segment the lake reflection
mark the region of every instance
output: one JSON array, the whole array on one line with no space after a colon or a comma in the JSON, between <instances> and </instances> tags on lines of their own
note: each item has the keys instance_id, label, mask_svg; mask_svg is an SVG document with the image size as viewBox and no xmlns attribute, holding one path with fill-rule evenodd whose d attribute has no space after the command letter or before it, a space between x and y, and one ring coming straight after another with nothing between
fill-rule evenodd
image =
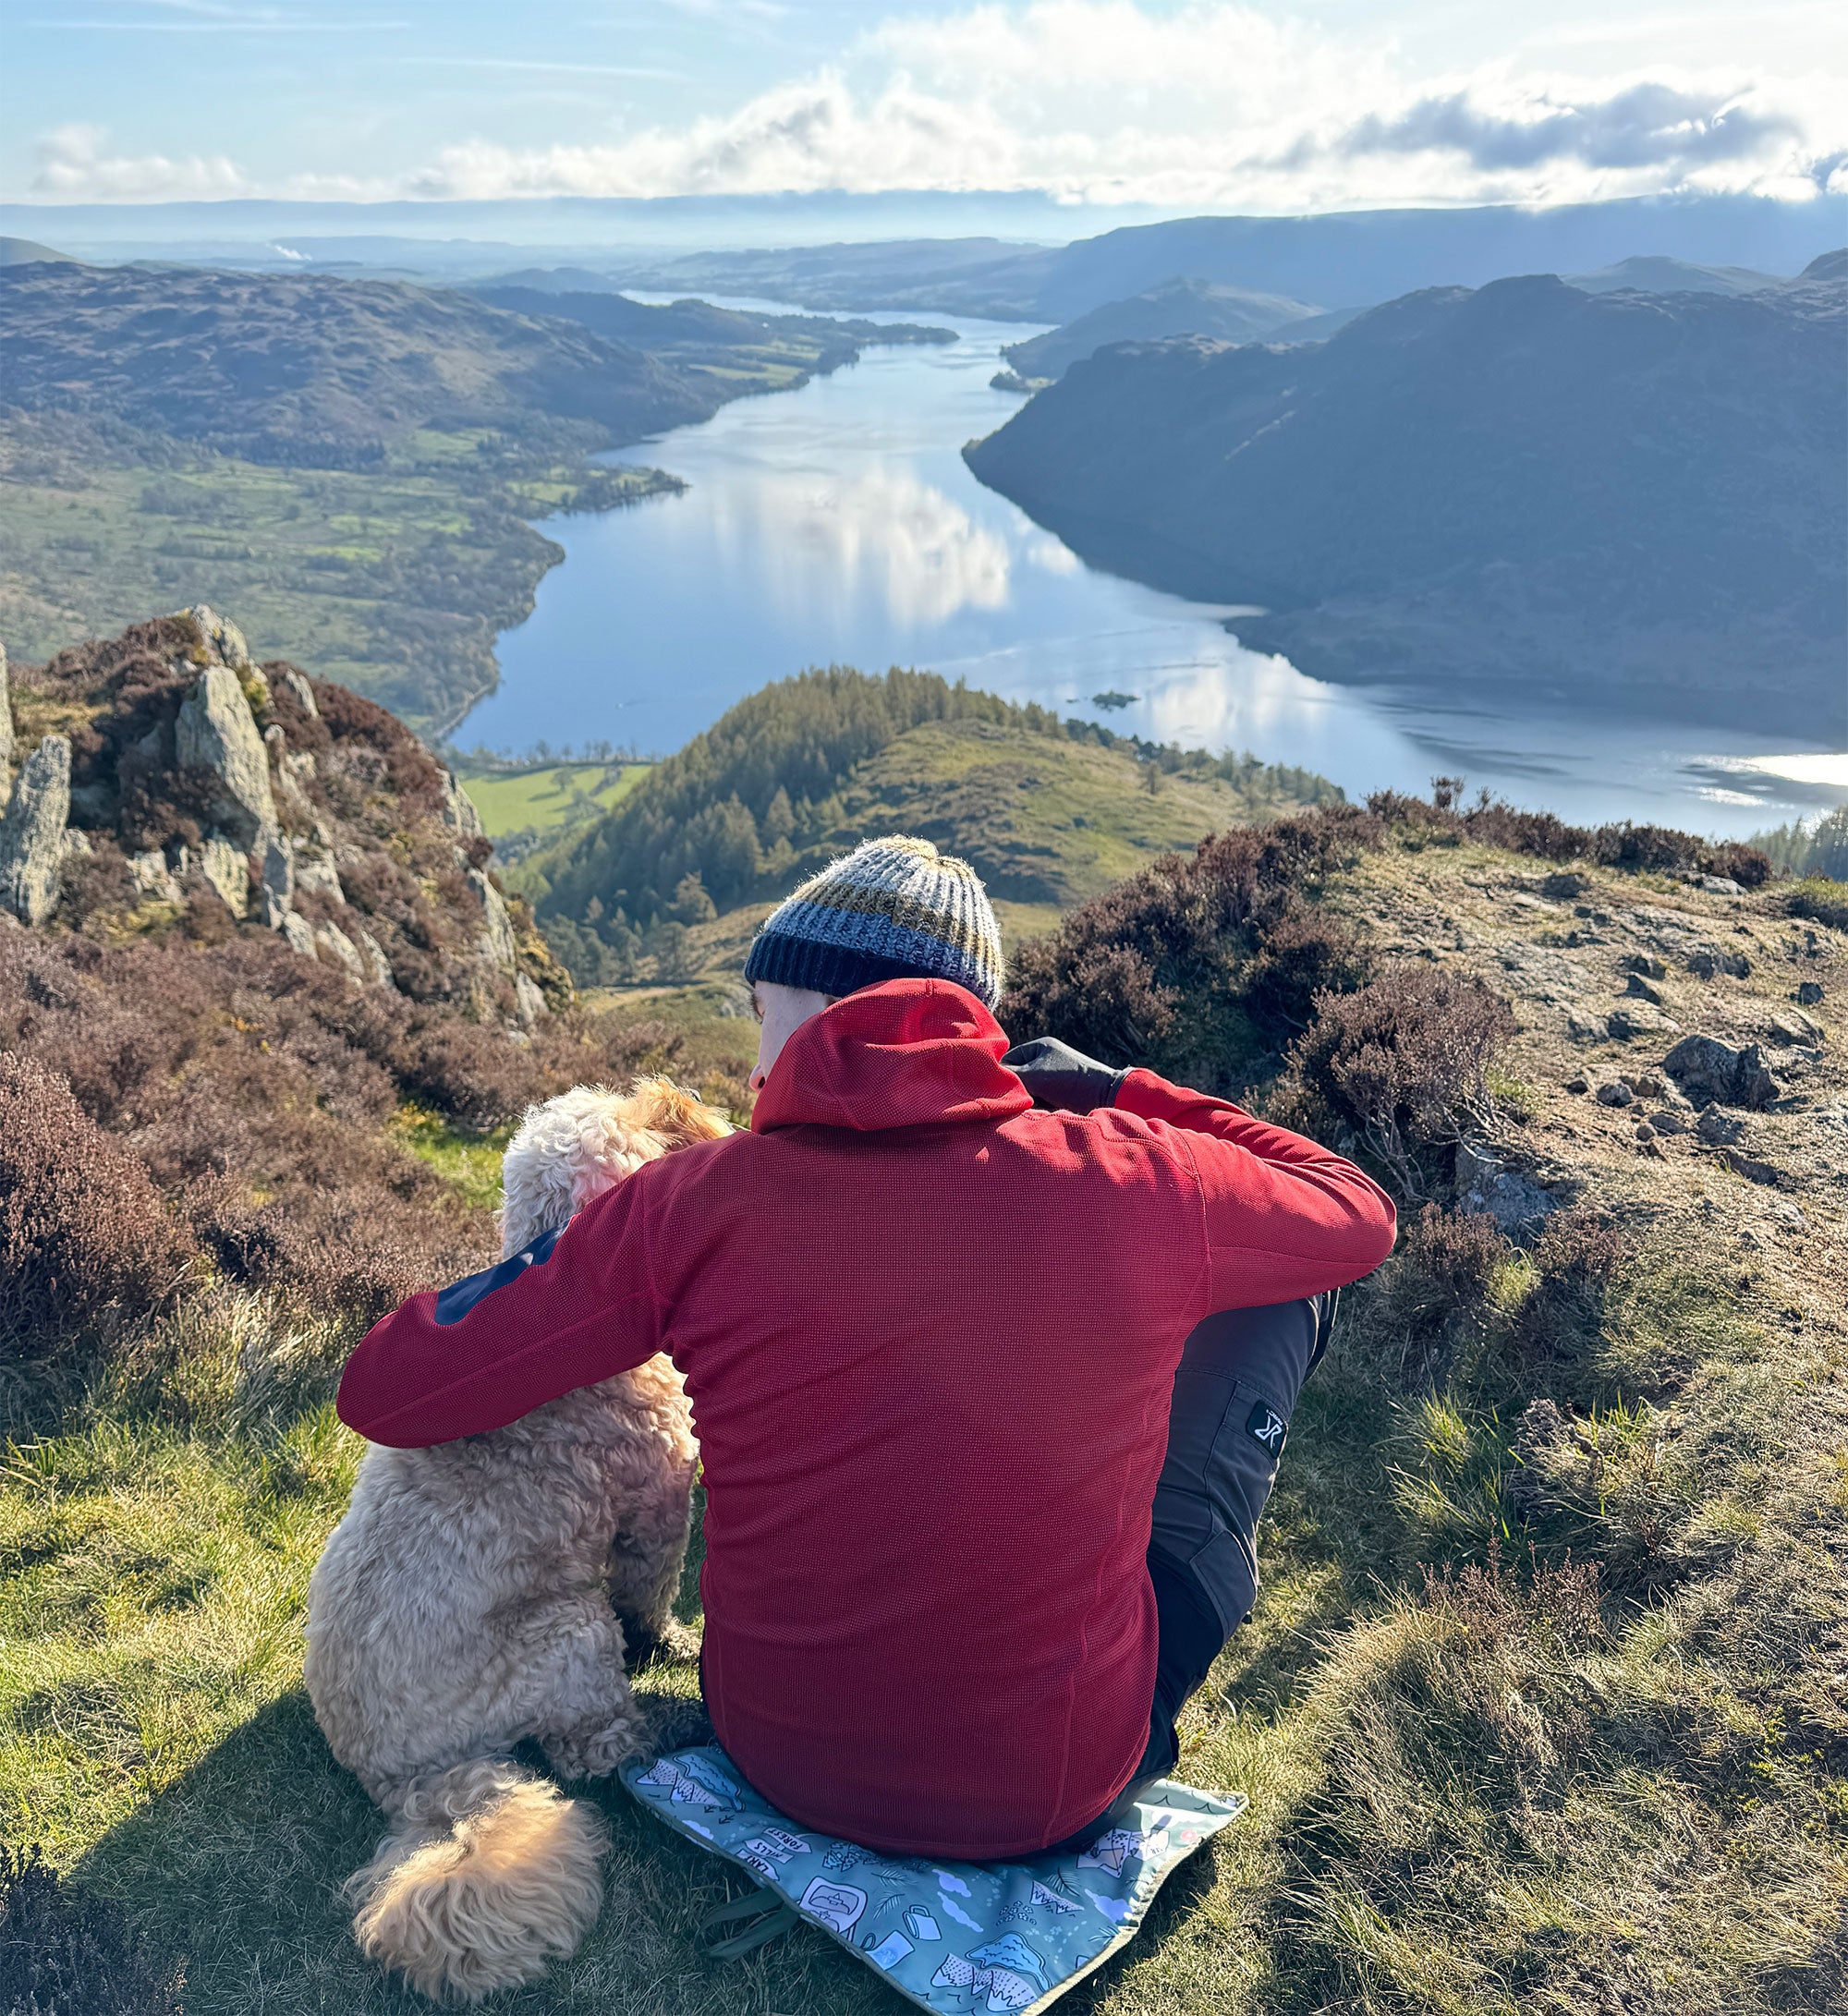
<instances>
[{"instance_id":1,"label":"lake reflection","mask_svg":"<svg viewBox=\"0 0 1848 2016\"><path fill-rule=\"evenodd\" d=\"M1786 764L1787 747L1745 735L1490 713L1471 701L1451 709L1308 679L1283 659L1245 651L1222 626L1225 613L1094 571L967 471L960 445L1003 423L1019 402L989 387L1002 345L1033 332L1025 326L932 316L960 333L954 346L869 350L857 365L792 393L736 401L711 421L625 451L621 459L656 462L689 481L689 492L612 514L552 519L545 528L569 556L541 582L533 617L499 639L502 687L469 714L456 739L509 749L602 738L657 753L674 749L756 686L820 662L928 667L1011 697L1098 716L1091 696L1110 689L1137 696L1130 708L1099 716L1127 731L1313 767L1358 795L1383 785L1423 792L1438 771L1581 820L1631 816L1735 833L1848 797L1848 763L1809 756Z\"/></svg>"}]
</instances>

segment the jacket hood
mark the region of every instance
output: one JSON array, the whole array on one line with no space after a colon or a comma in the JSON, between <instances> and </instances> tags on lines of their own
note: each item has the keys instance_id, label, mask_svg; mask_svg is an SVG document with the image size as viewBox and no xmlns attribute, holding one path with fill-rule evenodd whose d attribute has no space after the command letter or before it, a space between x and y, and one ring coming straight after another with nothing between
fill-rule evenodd
<instances>
[{"instance_id":1,"label":"jacket hood","mask_svg":"<svg viewBox=\"0 0 1848 2016\"><path fill-rule=\"evenodd\" d=\"M1009 1041L986 1006L969 991L949 981L906 978L857 990L802 1025L780 1053L753 1112L750 1130L760 1134L782 1127L812 1123L870 1132L952 1123L1003 1120L1029 1110L1033 1100L1019 1078L1000 1063Z\"/></svg>"}]
</instances>

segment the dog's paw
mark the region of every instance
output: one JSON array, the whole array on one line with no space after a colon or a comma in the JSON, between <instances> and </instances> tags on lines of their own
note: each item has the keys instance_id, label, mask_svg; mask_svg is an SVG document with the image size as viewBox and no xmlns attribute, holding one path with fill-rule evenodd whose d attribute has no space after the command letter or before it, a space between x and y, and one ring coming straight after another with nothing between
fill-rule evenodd
<instances>
[{"instance_id":1,"label":"dog's paw","mask_svg":"<svg viewBox=\"0 0 1848 2016\"><path fill-rule=\"evenodd\" d=\"M632 1670L656 1658L676 1664L696 1664L700 1654L701 1633L697 1630L671 1617L660 1625L625 1620L625 1638Z\"/></svg>"},{"instance_id":2,"label":"dog's paw","mask_svg":"<svg viewBox=\"0 0 1848 2016\"><path fill-rule=\"evenodd\" d=\"M646 1746L650 1737L643 1716L638 1711L628 1713L601 1727L544 1739L542 1745L549 1763L560 1777L567 1779L598 1779L611 1775L624 1760Z\"/></svg>"},{"instance_id":3,"label":"dog's paw","mask_svg":"<svg viewBox=\"0 0 1848 2016\"><path fill-rule=\"evenodd\" d=\"M645 1748L652 1755L658 1755L715 1742L715 1731L702 1702L668 1697L655 1697L647 1702Z\"/></svg>"}]
</instances>

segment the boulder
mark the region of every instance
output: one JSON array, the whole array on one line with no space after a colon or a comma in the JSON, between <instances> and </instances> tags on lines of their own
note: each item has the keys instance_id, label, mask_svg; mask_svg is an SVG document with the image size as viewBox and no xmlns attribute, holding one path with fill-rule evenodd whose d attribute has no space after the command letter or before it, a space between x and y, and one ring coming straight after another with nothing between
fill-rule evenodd
<instances>
[{"instance_id":1,"label":"boulder","mask_svg":"<svg viewBox=\"0 0 1848 2016\"><path fill-rule=\"evenodd\" d=\"M228 836L249 848L278 826L271 785L268 755L237 674L225 666L208 666L180 708L175 723L176 762L180 766L213 772L222 785L214 812Z\"/></svg>"},{"instance_id":2,"label":"boulder","mask_svg":"<svg viewBox=\"0 0 1848 2016\"><path fill-rule=\"evenodd\" d=\"M517 1018L521 1027L529 1028L545 1014L544 997L535 982L525 973L517 973L514 981Z\"/></svg>"},{"instance_id":3,"label":"boulder","mask_svg":"<svg viewBox=\"0 0 1848 2016\"><path fill-rule=\"evenodd\" d=\"M1595 1095L1599 1103L1614 1108L1624 1108L1634 1104L1636 1096L1633 1088L1621 1078L1599 1085Z\"/></svg>"},{"instance_id":4,"label":"boulder","mask_svg":"<svg viewBox=\"0 0 1848 2016\"><path fill-rule=\"evenodd\" d=\"M1724 949L1703 945L1696 948L1686 956L1687 970L1696 978L1709 980L1721 973L1743 978L1750 976L1750 961L1745 954Z\"/></svg>"},{"instance_id":5,"label":"boulder","mask_svg":"<svg viewBox=\"0 0 1848 2016\"><path fill-rule=\"evenodd\" d=\"M1760 1110L1769 1105L1781 1089L1767 1066L1759 1045L1736 1048L1712 1037L1690 1035L1679 1041L1664 1058L1663 1068L1698 1106L1715 1102Z\"/></svg>"},{"instance_id":6,"label":"boulder","mask_svg":"<svg viewBox=\"0 0 1848 2016\"><path fill-rule=\"evenodd\" d=\"M1679 1034L1681 1025L1651 1004L1638 1001L1635 1005L1627 1003L1617 1008L1606 1017L1605 1031L1613 1040L1625 1041L1648 1034Z\"/></svg>"},{"instance_id":7,"label":"boulder","mask_svg":"<svg viewBox=\"0 0 1848 2016\"><path fill-rule=\"evenodd\" d=\"M1489 1215L1502 1231L1511 1233L1541 1221L1558 1208L1555 1197L1518 1172L1510 1170L1490 1149L1477 1144L1461 1143L1455 1151L1454 1176L1459 1211Z\"/></svg>"},{"instance_id":8,"label":"boulder","mask_svg":"<svg viewBox=\"0 0 1848 2016\"><path fill-rule=\"evenodd\" d=\"M517 947L511 917L501 892L482 870L470 868L468 872L468 880L481 902L484 918L479 947L480 954L505 972L514 972L517 963Z\"/></svg>"},{"instance_id":9,"label":"boulder","mask_svg":"<svg viewBox=\"0 0 1848 2016\"><path fill-rule=\"evenodd\" d=\"M294 885L301 890L320 894L343 905L346 900L337 869L331 856L323 851L310 855L298 852L294 855Z\"/></svg>"},{"instance_id":10,"label":"boulder","mask_svg":"<svg viewBox=\"0 0 1848 2016\"><path fill-rule=\"evenodd\" d=\"M1712 875L1704 875L1698 878L1697 886L1706 893L1731 896L1743 896L1746 893L1743 885L1733 879Z\"/></svg>"},{"instance_id":11,"label":"boulder","mask_svg":"<svg viewBox=\"0 0 1848 2016\"><path fill-rule=\"evenodd\" d=\"M1628 977L1625 990L1627 996L1638 998L1659 1007L1664 1004L1665 998L1660 990L1641 972L1632 971ZM1660 962L1651 962L1659 966Z\"/></svg>"},{"instance_id":12,"label":"boulder","mask_svg":"<svg viewBox=\"0 0 1848 2016\"><path fill-rule=\"evenodd\" d=\"M483 835L484 829L479 810L450 771L445 769L442 772L444 795L443 815L445 824L465 837Z\"/></svg>"},{"instance_id":13,"label":"boulder","mask_svg":"<svg viewBox=\"0 0 1848 2016\"><path fill-rule=\"evenodd\" d=\"M206 648L215 652L224 664L237 673L252 669L252 662L244 636L236 625L218 616L207 604L191 605L178 613L181 618L190 620L198 629Z\"/></svg>"},{"instance_id":14,"label":"boulder","mask_svg":"<svg viewBox=\"0 0 1848 2016\"><path fill-rule=\"evenodd\" d=\"M280 682L291 695L300 711L310 718L319 718L319 709L309 680L299 672L290 669L280 673Z\"/></svg>"},{"instance_id":15,"label":"boulder","mask_svg":"<svg viewBox=\"0 0 1848 2016\"><path fill-rule=\"evenodd\" d=\"M370 968L370 977L372 984L395 990L395 981L388 960L378 941L371 933L362 929L358 934L358 942Z\"/></svg>"},{"instance_id":16,"label":"boulder","mask_svg":"<svg viewBox=\"0 0 1848 2016\"><path fill-rule=\"evenodd\" d=\"M1821 1045L1827 1034L1820 1025L1799 1010L1792 1009L1770 1016L1766 1026L1767 1033L1770 1040L1783 1046L1810 1047Z\"/></svg>"},{"instance_id":17,"label":"boulder","mask_svg":"<svg viewBox=\"0 0 1848 2016\"><path fill-rule=\"evenodd\" d=\"M280 913L277 922L271 927L279 929L293 951L302 956L312 958L316 957L315 936L312 926L298 913L286 909Z\"/></svg>"},{"instance_id":18,"label":"boulder","mask_svg":"<svg viewBox=\"0 0 1848 2016\"><path fill-rule=\"evenodd\" d=\"M292 905L296 885L296 871L293 844L285 834L274 833L268 837L262 855L262 886L266 898L272 899L280 908L286 909Z\"/></svg>"},{"instance_id":19,"label":"boulder","mask_svg":"<svg viewBox=\"0 0 1848 2016\"><path fill-rule=\"evenodd\" d=\"M176 905L183 900L180 886L162 853L156 849L128 856L127 867L137 890L144 899Z\"/></svg>"},{"instance_id":20,"label":"boulder","mask_svg":"<svg viewBox=\"0 0 1848 2016\"><path fill-rule=\"evenodd\" d=\"M68 851L67 825L69 811L71 744L64 735L45 735L23 765L0 828L0 904L28 925L41 924L57 904L62 868Z\"/></svg>"},{"instance_id":21,"label":"boulder","mask_svg":"<svg viewBox=\"0 0 1848 2016\"><path fill-rule=\"evenodd\" d=\"M1818 1005L1824 1000L1824 989L1819 982L1806 980L1800 983L1794 991L1793 998L1798 1003L1806 1006Z\"/></svg>"},{"instance_id":22,"label":"boulder","mask_svg":"<svg viewBox=\"0 0 1848 2016\"><path fill-rule=\"evenodd\" d=\"M248 915L249 897L249 864L244 852L223 834L215 832L206 837L201 849L200 868L201 875L235 917L242 918Z\"/></svg>"},{"instance_id":23,"label":"boulder","mask_svg":"<svg viewBox=\"0 0 1848 2016\"><path fill-rule=\"evenodd\" d=\"M371 967L358 947L345 932L333 923L322 923L313 929L313 941L316 949L343 968L354 978L364 984L371 978Z\"/></svg>"}]
</instances>

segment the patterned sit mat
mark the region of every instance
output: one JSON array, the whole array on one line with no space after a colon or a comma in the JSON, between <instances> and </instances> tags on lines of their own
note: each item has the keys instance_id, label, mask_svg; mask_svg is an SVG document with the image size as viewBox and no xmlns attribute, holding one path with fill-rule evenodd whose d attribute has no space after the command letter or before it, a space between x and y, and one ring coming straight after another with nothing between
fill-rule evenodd
<instances>
[{"instance_id":1,"label":"patterned sit mat","mask_svg":"<svg viewBox=\"0 0 1848 2016\"><path fill-rule=\"evenodd\" d=\"M893 1859L796 1824L768 1805L716 1744L623 1765L622 1782L643 1805L691 1841L745 1868L794 1915L823 1930L917 2007L964 2016L978 2010L1027 2016L1045 2009L1134 1937L1161 1884L1182 1862L1246 1809L1245 1794L1213 1796L1168 1780L1155 1781L1133 1805L1114 1808L1097 1838L1082 1849L1001 1863L966 1863L918 1858ZM736 1920L752 1908L753 1901L721 1914Z\"/></svg>"}]
</instances>

